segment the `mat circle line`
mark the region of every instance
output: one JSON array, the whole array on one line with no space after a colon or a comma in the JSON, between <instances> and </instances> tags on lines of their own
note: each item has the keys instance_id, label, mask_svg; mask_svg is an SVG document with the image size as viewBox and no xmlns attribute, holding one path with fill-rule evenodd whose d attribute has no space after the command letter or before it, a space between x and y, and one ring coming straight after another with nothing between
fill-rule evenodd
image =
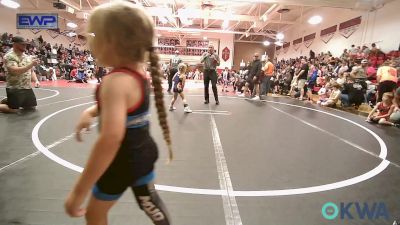
<instances>
[{"instance_id":1,"label":"mat circle line","mask_svg":"<svg viewBox=\"0 0 400 225\"><path fill-rule=\"evenodd\" d=\"M390 162L386 160L387 154L387 147L383 140L375 133L369 129L355 122L341 116L320 110L287 103L263 100L265 102L289 106L300 108L322 113L348 122L363 129L372 135L379 143L381 150L379 156L382 160L380 164L371 170L358 176L345 180L327 184L309 187L288 189L255 191L234 191L229 193L230 195L237 196L253 197L260 196L285 196L305 194L315 193L337 189L353 185L367 180L379 174L389 166ZM50 159L65 167L78 172L82 172L83 168L59 157L47 149L41 142L38 135L40 127L50 118L60 113L70 109L94 103L95 102L88 102L71 106L55 112L47 116L37 123L32 131L32 140L35 147ZM212 189L191 188L156 184L156 189L162 191L174 192L190 194L211 195L227 195L226 190ZM238 97L230 97L226 96L227 98L242 99ZM201 96L199 95L192 95L192 97Z\"/></svg>"}]
</instances>

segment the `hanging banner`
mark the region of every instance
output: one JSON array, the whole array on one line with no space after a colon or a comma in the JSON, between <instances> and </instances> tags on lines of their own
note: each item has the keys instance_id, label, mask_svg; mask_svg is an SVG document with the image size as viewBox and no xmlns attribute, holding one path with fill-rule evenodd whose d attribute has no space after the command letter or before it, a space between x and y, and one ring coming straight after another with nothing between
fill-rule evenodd
<instances>
[{"instance_id":1,"label":"hanging banner","mask_svg":"<svg viewBox=\"0 0 400 225\"><path fill-rule=\"evenodd\" d=\"M222 58L226 63L227 59L228 61L230 57L230 51L228 47L225 47L222 51Z\"/></svg>"},{"instance_id":2,"label":"hanging banner","mask_svg":"<svg viewBox=\"0 0 400 225\"><path fill-rule=\"evenodd\" d=\"M332 38L333 37L337 30L337 25L334 25L334 26L321 30L320 35L321 38L324 43L327 44Z\"/></svg>"},{"instance_id":3,"label":"hanging banner","mask_svg":"<svg viewBox=\"0 0 400 225\"><path fill-rule=\"evenodd\" d=\"M19 29L57 29L58 27L58 14L56 13L42 13L38 14L26 13L19 13L18 12L16 22L17 20L16 28Z\"/></svg>"},{"instance_id":4,"label":"hanging banner","mask_svg":"<svg viewBox=\"0 0 400 225\"><path fill-rule=\"evenodd\" d=\"M80 45L81 43L81 47L82 46L86 45L87 41L86 37L82 35L78 35L77 38L77 39L79 43Z\"/></svg>"},{"instance_id":5,"label":"hanging banner","mask_svg":"<svg viewBox=\"0 0 400 225\"><path fill-rule=\"evenodd\" d=\"M314 40L316 36L316 33L313 33L304 37L304 43L307 48L309 48Z\"/></svg>"},{"instance_id":6,"label":"hanging banner","mask_svg":"<svg viewBox=\"0 0 400 225\"><path fill-rule=\"evenodd\" d=\"M340 24L339 25L339 32L343 37L347 38L349 37L357 30L361 23L361 16L347 21Z\"/></svg>"},{"instance_id":7,"label":"hanging banner","mask_svg":"<svg viewBox=\"0 0 400 225\"><path fill-rule=\"evenodd\" d=\"M73 42L75 41L76 37L76 36L63 35L65 36L65 39L66 37L68 41L72 43Z\"/></svg>"},{"instance_id":8,"label":"hanging banner","mask_svg":"<svg viewBox=\"0 0 400 225\"><path fill-rule=\"evenodd\" d=\"M60 33L58 31L52 30L46 30L49 35L54 39L59 36Z\"/></svg>"},{"instance_id":9,"label":"hanging banner","mask_svg":"<svg viewBox=\"0 0 400 225\"><path fill-rule=\"evenodd\" d=\"M301 44L303 40L304 39L300 38L293 41L293 47L295 50L296 51L300 48L300 44Z\"/></svg>"},{"instance_id":10,"label":"hanging banner","mask_svg":"<svg viewBox=\"0 0 400 225\"><path fill-rule=\"evenodd\" d=\"M276 46L275 54L278 55L281 53L282 47L280 46Z\"/></svg>"},{"instance_id":11,"label":"hanging banner","mask_svg":"<svg viewBox=\"0 0 400 225\"><path fill-rule=\"evenodd\" d=\"M41 29L30 29L30 30L33 34L37 34L37 33L41 32Z\"/></svg>"},{"instance_id":12,"label":"hanging banner","mask_svg":"<svg viewBox=\"0 0 400 225\"><path fill-rule=\"evenodd\" d=\"M290 45L290 42L286 43L283 45L283 52L286 54L289 49Z\"/></svg>"}]
</instances>

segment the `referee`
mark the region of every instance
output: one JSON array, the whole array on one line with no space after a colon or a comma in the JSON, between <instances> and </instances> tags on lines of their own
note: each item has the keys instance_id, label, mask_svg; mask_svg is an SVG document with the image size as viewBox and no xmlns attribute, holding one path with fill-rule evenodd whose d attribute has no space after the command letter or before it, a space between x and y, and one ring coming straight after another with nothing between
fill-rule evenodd
<instances>
[{"instance_id":1,"label":"referee","mask_svg":"<svg viewBox=\"0 0 400 225\"><path fill-rule=\"evenodd\" d=\"M209 104L209 83L211 79L212 89L213 91L216 104L219 105L217 86L216 85L218 76L217 75L216 68L219 64L220 66L220 61L219 56L215 53L213 45L209 45L208 50L208 52L204 52L201 58L201 63L204 63L204 76L205 100L204 104Z\"/></svg>"},{"instance_id":2,"label":"referee","mask_svg":"<svg viewBox=\"0 0 400 225\"><path fill-rule=\"evenodd\" d=\"M7 83L6 87L7 101L1 101L6 104L0 104L0 112L10 113L14 113L20 108L30 110L34 110L37 104L35 95L32 89L31 84L32 79L35 83L36 87L40 86L38 81L36 75L33 71L32 68L38 64L38 59L32 58L24 53L26 48L27 43L22 37L16 36L12 39L13 43L13 48L4 56L5 62L4 64L6 69L6 79Z\"/></svg>"}]
</instances>

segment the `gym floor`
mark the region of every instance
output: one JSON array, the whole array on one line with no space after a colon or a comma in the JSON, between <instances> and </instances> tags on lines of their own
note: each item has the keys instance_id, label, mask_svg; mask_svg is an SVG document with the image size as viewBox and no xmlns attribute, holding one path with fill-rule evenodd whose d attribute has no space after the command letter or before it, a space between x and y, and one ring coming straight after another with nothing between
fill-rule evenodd
<instances>
[{"instance_id":1,"label":"gym floor","mask_svg":"<svg viewBox=\"0 0 400 225\"><path fill-rule=\"evenodd\" d=\"M221 105L217 106L211 97L210 105L203 105L203 83L190 81L186 93L188 102L194 113L184 114L180 99L175 105L178 109L173 112L168 112L175 154L175 159L170 165L166 165L167 152L158 123L155 109L152 103L152 134L159 146L160 156L156 169L156 186L169 211L174 225L281 225L360 224L364 225L391 224L400 217L400 129L366 123L364 117L333 109L323 108L293 99L283 97L277 98L269 97L264 101L250 101L220 92ZM56 225L85 224L83 218L73 219L67 217L63 208L64 199L73 186L89 154L97 132L95 127L84 136L84 143L79 143L74 139L73 131L81 111L93 103L93 85L66 85L59 81L59 85L51 84L34 90L38 99L37 111L14 114L0 114L0 225L22 224L37 225ZM149 225L150 221L138 207L131 192L127 191L110 213L109 220L111 225L126 225L130 224ZM339 206L340 213L330 221L322 216L321 209L327 201ZM371 219L360 217L357 212L356 203L363 207L364 202L371 209L376 203ZM348 205L348 214L340 207L341 203ZM0 96L5 96L4 82L0 89ZM172 97L165 95L167 105ZM328 209L327 214L331 215L334 211Z\"/></svg>"}]
</instances>

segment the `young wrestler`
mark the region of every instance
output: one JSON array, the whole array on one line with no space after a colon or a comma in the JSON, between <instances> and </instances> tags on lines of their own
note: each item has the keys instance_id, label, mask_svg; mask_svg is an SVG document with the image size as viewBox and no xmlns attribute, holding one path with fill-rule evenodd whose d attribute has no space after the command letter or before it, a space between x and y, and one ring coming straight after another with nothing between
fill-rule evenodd
<instances>
[{"instance_id":1,"label":"young wrestler","mask_svg":"<svg viewBox=\"0 0 400 225\"><path fill-rule=\"evenodd\" d=\"M184 106L184 112L187 113L192 113L192 111L187 103L183 92L185 84L186 78L186 74L187 66L182 63L178 65L178 69L179 71L174 75L173 80L173 97L170 104L169 110L172 111L177 109L173 106L178 97L178 94L181 98Z\"/></svg>"},{"instance_id":2,"label":"young wrestler","mask_svg":"<svg viewBox=\"0 0 400 225\"><path fill-rule=\"evenodd\" d=\"M140 7L128 2L117 1L99 6L92 12L88 26L88 39L90 48L100 65L115 68L103 80L96 92L97 104L89 108L82 113L79 123L76 129L77 139L81 141L81 130L89 128L93 117L98 116L100 120L100 130L98 138L92 150L84 170L75 186L65 201L65 210L71 217L86 216L87 225L106 225L108 212L121 196L127 188L131 188L140 207L156 225L169 225L170 221L166 210L154 187L154 164L158 157L158 149L149 132L149 118L150 91L149 82L143 70L143 64L148 55L151 67L151 75L159 121L162 128L164 137L169 148L170 158L172 160L171 142L163 100L161 81L161 74L158 64L158 57L152 46L154 34L154 26L151 18ZM87 207L82 206L91 189L92 191Z\"/></svg>"}]
</instances>

